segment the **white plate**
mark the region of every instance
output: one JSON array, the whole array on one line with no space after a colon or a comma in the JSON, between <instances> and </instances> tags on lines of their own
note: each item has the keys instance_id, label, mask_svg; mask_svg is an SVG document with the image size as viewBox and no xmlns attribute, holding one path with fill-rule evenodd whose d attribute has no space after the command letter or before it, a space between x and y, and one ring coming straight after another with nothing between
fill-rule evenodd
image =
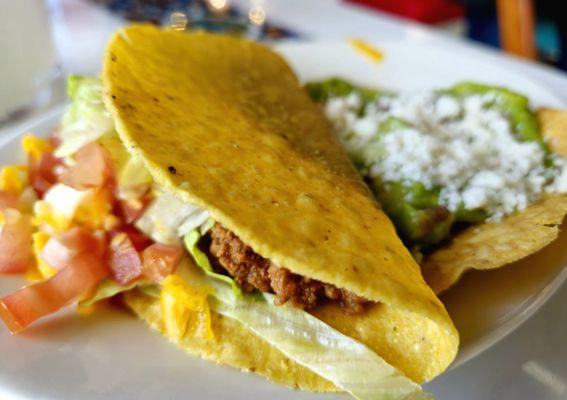
<instances>
[{"instance_id":1,"label":"white plate","mask_svg":"<svg viewBox=\"0 0 567 400\"><path fill-rule=\"evenodd\" d=\"M37 324L18 336L12 338L4 327L0 327L0 399L128 399L234 399L267 398L274 400L290 398L307 399L344 397L295 392L270 383L259 377L188 356L128 314L111 310L88 316L78 316L68 310ZM278 47L303 80L318 79L334 75L341 76L359 83L399 90L448 86L460 80L473 80L508 86L529 95L534 106L565 107L556 96L529 80L480 59L459 57L439 49L403 42L375 43L387 55L384 61L378 65L343 43L286 44ZM491 272L469 274L443 298L461 334L462 344L456 363L460 364L489 347L517 327L541 306L566 277L562 267L567 263L567 238L564 234L561 239L543 251L515 265ZM21 161L19 134L30 130L40 134L47 134L58 122L60 109L30 122L12 137L0 137L0 165ZM9 292L22 283L22 279L0 277L0 295Z\"/></svg>"}]
</instances>

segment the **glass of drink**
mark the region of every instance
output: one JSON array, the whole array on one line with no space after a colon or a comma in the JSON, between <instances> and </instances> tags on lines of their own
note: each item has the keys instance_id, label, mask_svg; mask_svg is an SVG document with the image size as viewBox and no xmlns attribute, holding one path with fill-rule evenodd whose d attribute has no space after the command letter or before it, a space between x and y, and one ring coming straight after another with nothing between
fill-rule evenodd
<instances>
[{"instance_id":1,"label":"glass of drink","mask_svg":"<svg viewBox=\"0 0 567 400\"><path fill-rule=\"evenodd\" d=\"M0 125L15 116L33 107L48 96L49 86L57 74L57 58L50 28L49 11L46 3L42 0L0 0Z\"/></svg>"}]
</instances>

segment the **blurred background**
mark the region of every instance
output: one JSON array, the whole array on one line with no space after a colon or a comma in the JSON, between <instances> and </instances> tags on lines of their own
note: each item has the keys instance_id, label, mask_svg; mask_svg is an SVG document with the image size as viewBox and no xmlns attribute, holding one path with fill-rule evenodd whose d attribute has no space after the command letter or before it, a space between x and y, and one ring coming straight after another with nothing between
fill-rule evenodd
<instances>
[{"instance_id":1,"label":"blurred background","mask_svg":"<svg viewBox=\"0 0 567 400\"><path fill-rule=\"evenodd\" d=\"M100 58L107 39L113 31L130 21L142 21L171 26L175 29L202 29L245 36L255 40L272 41L291 39L316 40L332 40L356 37L391 40L414 39L421 36L449 38L455 40L481 43L515 56L561 71L567 69L567 14L562 11L563 1L557 0L0 0L0 75L10 77L0 87L0 125L22 114L27 110L36 109L53 97L52 84L61 73L96 73L100 67Z\"/></svg>"},{"instance_id":2,"label":"blurred background","mask_svg":"<svg viewBox=\"0 0 567 400\"><path fill-rule=\"evenodd\" d=\"M567 21L567 13L562 12L564 1L552 0L344 0L345 3L364 6L369 14L376 13L385 13L401 18L429 25L445 33L468 38L526 58L539 60L562 69L567 69L567 55L565 49ZM91 0L128 20L162 23L171 12L180 11L185 12L191 23L197 27L216 30L225 29L240 32L246 31L252 37L274 39L299 35L283 27L271 24L264 8L266 1L251 1L248 10L240 0L233 4L228 0ZM215 25L224 20L226 24L223 28Z\"/></svg>"}]
</instances>

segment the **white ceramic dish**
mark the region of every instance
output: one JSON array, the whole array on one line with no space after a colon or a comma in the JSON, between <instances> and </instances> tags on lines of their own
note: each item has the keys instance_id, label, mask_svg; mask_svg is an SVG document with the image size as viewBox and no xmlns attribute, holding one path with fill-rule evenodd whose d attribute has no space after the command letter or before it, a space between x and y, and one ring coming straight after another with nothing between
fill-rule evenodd
<instances>
[{"instance_id":1,"label":"white ceramic dish","mask_svg":"<svg viewBox=\"0 0 567 400\"><path fill-rule=\"evenodd\" d=\"M51 400L84 399L200 399L234 399L267 398L274 400L292 398L303 399L331 399L345 396L316 395L294 391L267 382L262 378L188 356L128 314L112 310L88 316L79 316L68 310L33 326L14 338L0 325L0 400L44 399ZM374 44L385 53L385 60L377 65L347 44L335 43L287 44L278 47L303 80L318 79L334 75L341 76L362 84L398 90L448 86L460 80L472 80L509 86L528 95L534 106L566 107L558 98L534 82L477 58L460 57L444 50L406 42L386 42ZM485 350L516 328L538 309L567 277L563 266L567 264L567 236L563 235L558 241L541 252L514 265L491 272L469 274L442 298L461 333L462 347L453 368ZM0 136L0 165L21 161L19 135L28 131L46 135L56 125L62 110L57 109L22 126L8 136ZM0 296L22 285L22 279L0 277Z\"/></svg>"}]
</instances>

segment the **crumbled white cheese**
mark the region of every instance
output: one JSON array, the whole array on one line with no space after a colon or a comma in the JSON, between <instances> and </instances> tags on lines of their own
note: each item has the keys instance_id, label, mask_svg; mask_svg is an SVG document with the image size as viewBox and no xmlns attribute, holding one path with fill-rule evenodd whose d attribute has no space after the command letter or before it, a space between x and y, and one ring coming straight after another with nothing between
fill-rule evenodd
<instances>
[{"instance_id":1,"label":"crumbled white cheese","mask_svg":"<svg viewBox=\"0 0 567 400\"><path fill-rule=\"evenodd\" d=\"M440 188L440 202L453 212L460 208L471 209L481 208L488 211L491 220L498 220L514 211L524 209L544 192L567 193L567 161L555 155L553 165L547 169L544 165L546 153L536 142L520 142L513 133L510 122L504 114L488 106L495 100L492 94L466 96L462 99L432 91L402 94L398 96L382 96L364 106L356 92L348 96L331 98L325 105L326 114L333 124L340 139L344 144L348 152L355 156L371 141L378 141L378 151L364 161L370 177L380 176L383 181L421 182L427 188ZM398 129L393 132L379 134L378 129L381 123L392 116L408 123L408 127Z\"/></svg>"},{"instance_id":2,"label":"crumbled white cheese","mask_svg":"<svg viewBox=\"0 0 567 400\"><path fill-rule=\"evenodd\" d=\"M553 182L550 186L546 188L548 192L553 193L567 193L567 159L563 158L559 156L555 156L553 161L558 171L559 171L555 177Z\"/></svg>"}]
</instances>

